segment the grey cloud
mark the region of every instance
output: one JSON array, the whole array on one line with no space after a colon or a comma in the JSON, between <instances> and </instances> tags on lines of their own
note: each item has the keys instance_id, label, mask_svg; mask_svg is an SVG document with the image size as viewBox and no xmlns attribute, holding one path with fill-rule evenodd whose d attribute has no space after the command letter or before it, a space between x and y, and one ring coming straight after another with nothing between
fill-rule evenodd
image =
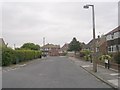
<instances>
[{"instance_id":1,"label":"grey cloud","mask_svg":"<svg viewBox=\"0 0 120 90\"><path fill-rule=\"evenodd\" d=\"M54 3L56 2L50 3L31 3L27 2L21 3L17 2L19 3L12 2L14 3L4 3L2 10L3 20L2 19L3 29L3 36L7 42L11 45L15 44L14 43L19 46L25 42L29 41L37 43L42 45L42 38L45 37L46 37L46 43L53 43L63 45L63 43L68 42L73 38L71 37L77 37L78 40L86 43L92 39L92 28L91 9L87 10L83 9L83 5L87 4L84 2L60 2ZM96 23L96 37L99 33L104 33L108 32L117 26L117 21L118 17L116 17L117 15L117 4L115 1L114 3L108 2L102 3L92 2L94 3L90 3L95 5Z\"/></svg>"}]
</instances>

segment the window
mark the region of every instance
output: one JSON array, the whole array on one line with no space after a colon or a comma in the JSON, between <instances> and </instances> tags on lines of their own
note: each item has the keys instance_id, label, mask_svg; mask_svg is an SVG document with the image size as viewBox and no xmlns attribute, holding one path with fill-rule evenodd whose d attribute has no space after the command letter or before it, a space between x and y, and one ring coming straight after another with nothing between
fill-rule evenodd
<instances>
[{"instance_id":1,"label":"window","mask_svg":"<svg viewBox=\"0 0 120 90\"><path fill-rule=\"evenodd\" d=\"M96 52L99 52L99 47L97 47L96 50Z\"/></svg>"},{"instance_id":2,"label":"window","mask_svg":"<svg viewBox=\"0 0 120 90\"><path fill-rule=\"evenodd\" d=\"M111 38L113 41L114 37L114 33L111 34Z\"/></svg>"},{"instance_id":3,"label":"window","mask_svg":"<svg viewBox=\"0 0 120 90\"><path fill-rule=\"evenodd\" d=\"M116 52L117 51L116 46L115 44L113 47L113 52Z\"/></svg>"},{"instance_id":4,"label":"window","mask_svg":"<svg viewBox=\"0 0 120 90\"><path fill-rule=\"evenodd\" d=\"M111 47L108 47L108 51L111 52Z\"/></svg>"},{"instance_id":5,"label":"window","mask_svg":"<svg viewBox=\"0 0 120 90\"><path fill-rule=\"evenodd\" d=\"M119 37L119 32L115 32L114 35L114 39L120 38Z\"/></svg>"},{"instance_id":6,"label":"window","mask_svg":"<svg viewBox=\"0 0 120 90\"><path fill-rule=\"evenodd\" d=\"M108 40L106 41L111 40L111 35L107 35L106 40Z\"/></svg>"},{"instance_id":7,"label":"window","mask_svg":"<svg viewBox=\"0 0 120 90\"><path fill-rule=\"evenodd\" d=\"M113 46L111 46L111 52L113 52Z\"/></svg>"}]
</instances>

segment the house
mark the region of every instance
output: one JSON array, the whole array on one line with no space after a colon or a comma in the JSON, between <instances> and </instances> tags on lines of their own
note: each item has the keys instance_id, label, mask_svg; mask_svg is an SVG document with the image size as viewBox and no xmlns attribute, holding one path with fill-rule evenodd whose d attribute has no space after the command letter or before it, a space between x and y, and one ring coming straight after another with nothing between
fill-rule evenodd
<instances>
[{"instance_id":1,"label":"house","mask_svg":"<svg viewBox=\"0 0 120 90\"><path fill-rule=\"evenodd\" d=\"M0 46L5 46L5 42L4 42L3 38L0 38Z\"/></svg>"},{"instance_id":2,"label":"house","mask_svg":"<svg viewBox=\"0 0 120 90\"><path fill-rule=\"evenodd\" d=\"M48 44L50 43L47 44L42 47L41 46L41 50L42 50L44 54L51 56L58 56L59 54L60 45Z\"/></svg>"},{"instance_id":3,"label":"house","mask_svg":"<svg viewBox=\"0 0 120 90\"><path fill-rule=\"evenodd\" d=\"M106 37L107 45L107 49L108 53L114 53L120 51L120 26L119 26L113 30L109 32L105 35Z\"/></svg>"},{"instance_id":4,"label":"house","mask_svg":"<svg viewBox=\"0 0 120 90\"><path fill-rule=\"evenodd\" d=\"M96 44L96 50L99 54L103 55L101 54L106 54L107 52L107 47L106 36L104 35L100 36L102 37L98 36Z\"/></svg>"},{"instance_id":5,"label":"house","mask_svg":"<svg viewBox=\"0 0 120 90\"><path fill-rule=\"evenodd\" d=\"M94 46L93 39L84 47L88 50L93 51L94 50ZM95 39L95 43L96 43L98 39Z\"/></svg>"},{"instance_id":6,"label":"house","mask_svg":"<svg viewBox=\"0 0 120 90\"><path fill-rule=\"evenodd\" d=\"M59 53L61 55L65 55L63 54L67 53L68 47L69 49L69 45L70 44L66 43L60 48Z\"/></svg>"},{"instance_id":7,"label":"house","mask_svg":"<svg viewBox=\"0 0 120 90\"><path fill-rule=\"evenodd\" d=\"M106 36L104 35L100 36L102 37L98 36L99 37L95 39L96 51L97 55L106 54L107 52L107 47ZM86 45L86 49L92 51L94 51L94 46L93 39Z\"/></svg>"}]
</instances>

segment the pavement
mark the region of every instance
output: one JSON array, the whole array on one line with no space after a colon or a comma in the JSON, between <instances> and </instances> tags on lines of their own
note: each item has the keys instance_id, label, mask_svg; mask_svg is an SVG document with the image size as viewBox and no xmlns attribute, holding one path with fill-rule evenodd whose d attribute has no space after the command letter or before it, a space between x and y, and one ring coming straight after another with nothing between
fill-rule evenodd
<instances>
[{"instance_id":1,"label":"pavement","mask_svg":"<svg viewBox=\"0 0 120 90\"><path fill-rule=\"evenodd\" d=\"M93 63L92 63L88 61L81 60L73 57L69 57L70 60L71 58L72 62L81 67L85 70L87 71L94 76L105 83L111 86L112 88L120 90L118 89L120 89L119 85L120 86L118 82L119 82L120 78L119 74L120 76L120 73L118 73L118 70L116 70L109 68L111 69L107 69L103 66L99 65L97 65L98 67L97 68L97 72L93 72Z\"/></svg>"}]
</instances>

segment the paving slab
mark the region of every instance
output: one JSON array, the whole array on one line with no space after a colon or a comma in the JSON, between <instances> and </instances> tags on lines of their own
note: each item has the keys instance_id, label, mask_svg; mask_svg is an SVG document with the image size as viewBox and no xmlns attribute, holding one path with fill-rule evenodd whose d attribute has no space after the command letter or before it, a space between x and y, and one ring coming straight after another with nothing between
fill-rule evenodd
<instances>
[{"instance_id":1,"label":"paving slab","mask_svg":"<svg viewBox=\"0 0 120 90\"><path fill-rule=\"evenodd\" d=\"M69 59L71 59L73 63L76 63L74 64L78 65L89 72L102 81L108 84L112 87L115 88L119 88L118 82L120 78L118 77L120 73L119 74L117 70L115 70L111 69L113 70L109 69L107 69L100 65L96 65L99 66L97 68L97 72L93 72L93 63L92 63L88 61L81 60L73 57L69 57Z\"/></svg>"}]
</instances>

